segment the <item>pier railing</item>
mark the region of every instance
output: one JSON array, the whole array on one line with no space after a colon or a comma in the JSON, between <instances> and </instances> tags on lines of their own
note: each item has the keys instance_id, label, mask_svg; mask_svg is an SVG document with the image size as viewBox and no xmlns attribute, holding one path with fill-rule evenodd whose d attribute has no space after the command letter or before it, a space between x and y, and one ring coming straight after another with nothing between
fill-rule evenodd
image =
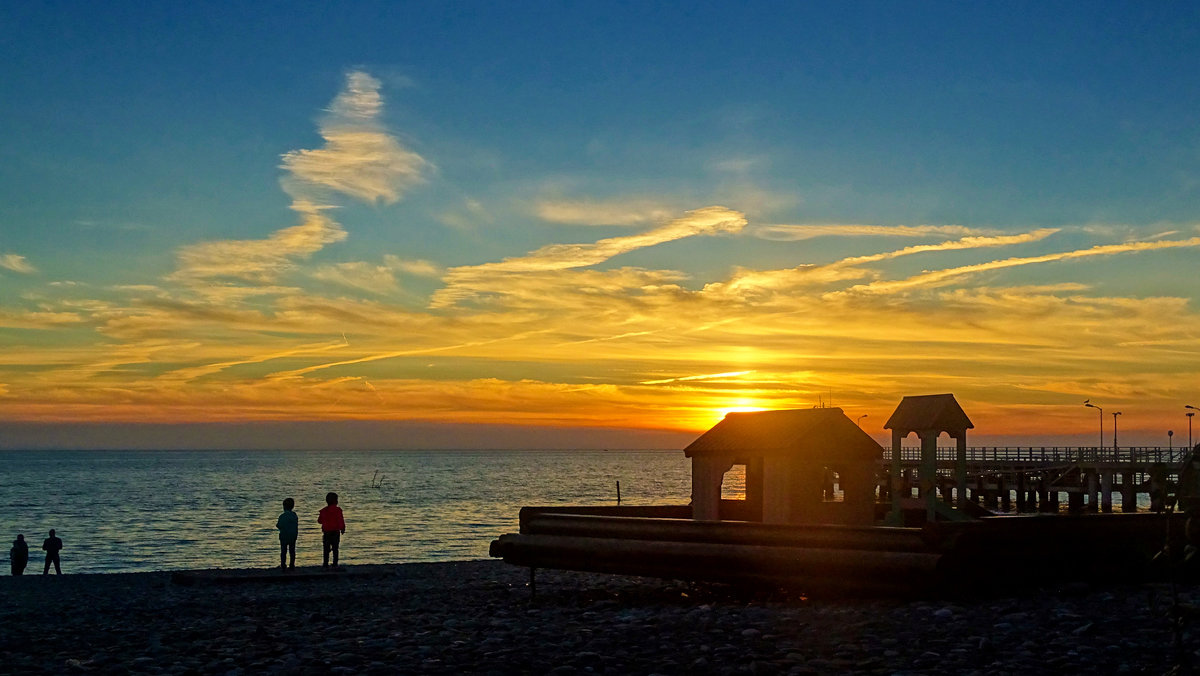
<instances>
[{"instance_id":1,"label":"pier railing","mask_svg":"<svg viewBox=\"0 0 1200 676\"><path fill-rule=\"evenodd\" d=\"M1121 447L1117 449L1092 447L967 447L966 452L966 461L971 464L1003 463L1042 464L1065 464L1070 463L1146 465L1161 464L1172 465L1181 463L1189 450L1185 447ZM902 447L901 451L901 462L912 463L920 461L920 447ZM955 447L938 447L937 452L938 461L954 462L958 454ZM883 458L886 462L891 462L891 449L884 447Z\"/></svg>"}]
</instances>

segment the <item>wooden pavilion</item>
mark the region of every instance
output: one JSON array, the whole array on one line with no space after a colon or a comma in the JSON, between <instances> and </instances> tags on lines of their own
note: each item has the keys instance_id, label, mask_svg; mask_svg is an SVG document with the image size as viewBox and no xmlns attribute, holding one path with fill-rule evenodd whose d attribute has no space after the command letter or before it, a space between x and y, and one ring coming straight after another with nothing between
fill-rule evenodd
<instances>
[{"instance_id":1,"label":"wooden pavilion","mask_svg":"<svg viewBox=\"0 0 1200 676\"><path fill-rule=\"evenodd\" d=\"M827 524L868 525L873 524L878 465L883 449L838 408L816 408L726 414L725 418L683 450L692 461L692 517L697 520L721 520L724 516L721 491L724 474L737 464L746 466L746 509L734 518L780 524ZM841 489L841 500L835 499L829 485L834 480Z\"/></svg>"}]
</instances>

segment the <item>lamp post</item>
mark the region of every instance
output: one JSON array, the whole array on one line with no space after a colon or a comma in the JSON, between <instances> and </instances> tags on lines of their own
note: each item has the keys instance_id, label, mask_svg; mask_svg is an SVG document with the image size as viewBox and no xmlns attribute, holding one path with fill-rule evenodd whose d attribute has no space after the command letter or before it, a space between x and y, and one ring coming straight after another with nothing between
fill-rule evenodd
<instances>
[{"instance_id":1,"label":"lamp post","mask_svg":"<svg viewBox=\"0 0 1200 676\"><path fill-rule=\"evenodd\" d=\"M1116 453L1118 452L1117 431L1117 417L1123 414L1119 411L1117 412L1113 412L1112 415L1114 420L1113 425L1113 431L1112 433L1113 437L1114 459L1115 461Z\"/></svg>"},{"instance_id":2,"label":"lamp post","mask_svg":"<svg viewBox=\"0 0 1200 676\"><path fill-rule=\"evenodd\" d=\"M866 414L862 414L864 415L859 416L856 421L856 425L861 429L861 420L869 416Z\"/></svg>"},{"instance_id":3,"label":"lamp post","mask_svg":"<svg viewBox=\"0 0 1200 676\"><path fill-rule=\"evenodd\" d=\"M1099 427L1100 431L1099 444L1096 450L1100 450L1104 446L1103 437L1103 411L1102 407L1090 403L1090 399L1084 401L1084 406L1097 409L1099 413Z\"/></svg>"},{"instance_id":4,"label":"lamp post","mask_svg":"<svg viewBox=\"0 0 1200 676\"><path fill-rule=\"evenodd\" d=\"M1200 411L1200 408L1190 405L1185 405L1185 409L1191 409L1192 411L1185 414L1188 418L1189 440L1189 449L1193 448L1192 443L1192 418L1195 414L1195 411Z\"/></svg>"}]
</instances>

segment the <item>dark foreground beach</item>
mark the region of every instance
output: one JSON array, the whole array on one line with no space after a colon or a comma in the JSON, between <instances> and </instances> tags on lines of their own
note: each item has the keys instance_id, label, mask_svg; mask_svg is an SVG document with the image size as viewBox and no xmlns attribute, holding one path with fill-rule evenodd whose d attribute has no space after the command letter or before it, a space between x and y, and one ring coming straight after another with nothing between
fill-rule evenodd
<instances>
[{"instance_id":1,"label":"dark foreground beach","mask_svg":"<svg viewBox=\"0 0 1200 676\"><path fill-rule=\"evenodd\" d=\"M362 570L286 582L180 585L167 573L0 578L0 673L328 674L832 674L964 674L1165 673L1178 661L1169 622L1170 585L1158 584L1110 587L1071 586L976 600L816 599L629 577L539 571L537 597L530 601L527 571L495 561L398 565L390 575L361 574ZM1191 625L1182 640L1189 652L1200 648ZM1200 601L1196 587L1180 588L1184 601Z\"/></svg>"}]
</instances>

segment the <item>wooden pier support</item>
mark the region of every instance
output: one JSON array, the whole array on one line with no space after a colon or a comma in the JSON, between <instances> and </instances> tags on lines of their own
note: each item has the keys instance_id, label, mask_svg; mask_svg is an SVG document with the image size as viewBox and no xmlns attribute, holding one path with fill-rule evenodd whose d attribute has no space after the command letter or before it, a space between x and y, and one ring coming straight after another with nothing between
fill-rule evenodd
<instances>
[{"instance_id":1,"label":"wooden pier support","mask_svg":"<svg viewBox=\"0 0 1200 676\"><path fill-rule=\"evenodd\" d=\"M1122 512L1137 512L1136 495L1135 472L1130 471L1122 472L1121 491L1121 506Z\"/></svg>"},{"instance_id":2,"label":"wooden pier support","mask_svg":"<svg viewBox=\"0 0 1200 676\"><path fill-rule=\"evenodd\" d=\"M1080 490L1068 492L1068 512L1074 514L1081 513L1084 509L1084 493Z\"/></svg>"},{"instance_id":3,"label":"wooden pier support","mask_svg":"<svg viewBox=\"0 0 1200 676\"><path fill-rule=\"evenodd\" d=\"M1108 470L1101 472L1101 510L1105 513L1112 513L1113 509L1112 493L1114 477L1114 472Z\"/></svg>"},{"instance_id":4,"label":"wooden pier support","mask_svg":"<svg viewBox=\"0 0 1200 676\"><path fill-rule=\"evenodd\" d=\"M1099 483L1096 471L1090 471L1086 473L1087 501L1087 510L1091 512L1098 512L1099 502Z\"/></svg>"},{"instance_id":5,"label":"wooden pier support","mask_svg":"<svg viewBox=\"0 0 1200 676\"><path fill-rule=\"evenodd\" d=\"M1057 511L1057 491L1053 492L1053 501L1052 503L1051 493L1048 480L1044 476L1038 481L1039 499L1039 511L1045 513Z\"/></svg>"}]
</instances>

